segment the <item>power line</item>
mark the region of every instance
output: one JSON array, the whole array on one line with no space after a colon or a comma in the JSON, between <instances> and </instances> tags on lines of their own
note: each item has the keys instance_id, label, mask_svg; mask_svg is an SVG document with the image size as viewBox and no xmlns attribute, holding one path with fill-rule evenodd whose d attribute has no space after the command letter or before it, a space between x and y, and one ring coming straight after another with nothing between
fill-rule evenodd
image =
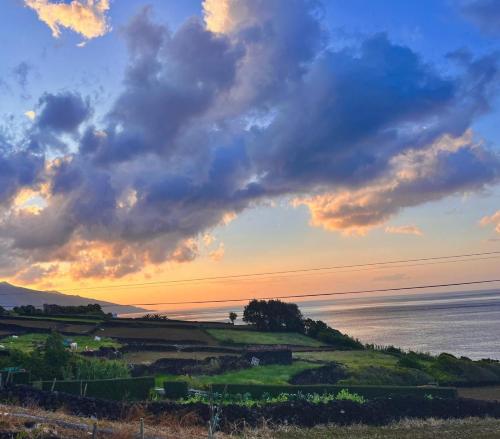
<instances>
[{"instance_id":1,"label":"power line","mask_svg":"<svg viewBox=\"0 0 500 439\"><path fill-rule=\"evenodd\" d=\"M421 285L392 288L388 288L361 290L347 291L324 293L308 293L293 295L285 295L271 296L258 298L260 300L283 299L301 298L327 296L358 294L381 292L391 292L407 290L427 289L444 287L461 286L483 284L500 282L500 279L489 279L487 280L478 280L474 281L450 283ZM123 306L146 306L169 305L202 304L236 302L246 302L257 298L255 297L247 298L236 299L232 298L211 300L197 301L171 302L143 303L120 304L112 305L105 305L102 307Z\"/></svg>"},{"instance_id":2,"label":"power line","mask_svg":"<svg viewBox=\"0 0 500 439\"><path fill-rule=\"evenodd\" d=\"M71 291L106 289L111 289L160 285L178 284L205 281L237 279L244 278L286 274L303 273L317 272L329 270L336 270L354 268L366 267L385 266L393 264L398 264L416 262L435 261L439 260L463 258L491 255L500 255L500 251L495 251L491 252L471 253L464 254L411 259L382 261L368 263L322 267L303 268L290 270L244 273L228 275L203 277L161 281L156 281L102 286L86 287L70 288Z\"/></svg>"}]
</instances>

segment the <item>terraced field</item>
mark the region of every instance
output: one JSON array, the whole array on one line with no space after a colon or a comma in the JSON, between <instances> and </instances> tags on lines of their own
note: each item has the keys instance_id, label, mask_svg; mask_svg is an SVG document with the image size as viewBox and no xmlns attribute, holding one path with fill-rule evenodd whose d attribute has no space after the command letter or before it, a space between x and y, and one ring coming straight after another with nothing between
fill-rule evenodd
<instances>
[{"instance_id":1,"label":"terraced field","mask_svg":"<svg viewBox=\"0 0 500 439\"><path fill-rule=\"evenodd\" d=\"M217 344L216 340L204 330L196 328L169 326L148 327L148 326L139 327L127 326L105 326L97 331L100 336L119 339L136 340L145 340L157 342L174 343L213 345Z\"/></svg>"},{"instance_id":2,"label":"terraced field","mask_svg":"<svg viewBox=\"0 0 500 439\"><path fill-rule=\"evenodd\" d=\"M48 334L26 334L24 335L20 335L15 338L11 336L8 336L0 340L0 344L6 349L16 349L28 353L33 351L38 346L42 345L48 337ZM86 348L93 350L99 349L101 347L112 347L119 348L121 344L111 339L103 338L97 341L91 336L73 336L71 337L67 337L68 341L75 342L77 343L78 347L77 351L82 351Z\"/></svg>"},{"instance_id":3,"label":"terraced field","mask_svg":"<svg viewBox=\"0 0 500 439\"><path fill-rule=\"evenodd\" d=\"M162 358L177 359L186 359L203 360L210 357L214 357L232 355L237 355L228 353L220 352L173 352L151 351L142 351L140 352L132 352L126 353L123 357L124 360L131 364L149 364Z\"/></svg>"},{"instance_id":4,"label":"terraced field","mask_svg":"<svg viewBox=\"0 0 500 439\"><path fill-rule=\"evenodd\" d=\"M0 318L0 329L14 332L18 332L22 331L26 332L35 330L49 332L52 330L56 330L59 332L69 334L86 334L95 329L96 324L86 323L78 323L78 321L72 320L36 319L19 318Z\"/></svg>"},{"instance_id":5,"label":"terraced field","mask_svg":"<svg viewBox=\"0 0 500 439\"><path fill-rule=\"evenodd\" d=\"M337 362L344 365L351 370L355 370L369 366L390 367L394 367L398 360L396 357L375 351L367 350L363 351L330 351L308 352L293 352L293 358L297 360L302 360L328 362Z\"/></svg>"},{"instance_id":6,"label":"terraced field","mask_svg":"<svg viewBox=\"0 0 500 439\"><path fill-rule=\"evenodd\" d=\"M206 331L221 343L242 344L251 345L249 344L264 345L288 345L312 347L318 347L322 346L322 343L304 335L296 333L259 332L250 330L214 329L209 329Z\"/></svg>"}]
</instances>

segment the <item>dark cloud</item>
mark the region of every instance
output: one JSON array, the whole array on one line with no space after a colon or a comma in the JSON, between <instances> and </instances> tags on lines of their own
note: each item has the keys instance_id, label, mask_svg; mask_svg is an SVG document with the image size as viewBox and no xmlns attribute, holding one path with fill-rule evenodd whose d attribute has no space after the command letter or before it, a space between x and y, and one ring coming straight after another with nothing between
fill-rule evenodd
<instances>
[{"instance_id":1,"label":"dark cloud","mask_svg":"<svg viewBox=\"0 0 500 439\"><path fill-rule=\"evenodd\" d=\"M63 92L65 93L53 94L47 93L42 96L39 101L39 114L36 120L36 127L42 131L47 130L57 133L72 133L90 116L91 111L89 102L84 100L78 93Z\"/></svg>"},{"instance_id":2,"label":"dark cloud","mask_svg":"<svg viewBox=\"0 0 500 439\"><path fill-rule=\"evenodd\" d=\"M224 217L279 196L294 196L309 207L317 224L336 230L380 225L403 209L466 191L480 190L500 179L500 158L475 141L468 130L476 117L488 111L499 81L497 55L476 58L463 50L447 57L455 73L445 74L428 64L409 48L392 43L386 35L374 35L355 45L336 50L329 49L318 13L317 1L290 0L285 8L276 0L229 1L223 27L207 29L198 19L189 19L174 32L152 21L150 8L142 10L123 31L131 54L121 92L100 124L90 124L91 109L89 103L75 93L45 94L40 101L41 110L31 134L30 151L5 156L11 188L2 197L9 201L22 185L43 185L45 206L36 214L20 209L7 209L0 222L0 236L9 246L8 252L24 255L28 263L70 261L74 277L119 277L168 260L186 262L198 256L197 236L224 222ZM33 151L43 152L49 143L65 153L45 164L45 173L25 163L41 163ZM65 149L61 134L70 133L79 146L77 151ZM27 159L15 161L16 154Z\"/></svg>"},{"instance_id":3,"label":"dark cloud","mask_svg":"<svg viewBox=\"0 0 500 439\"><path fill-rule=\"evenodd\" d=\"M481 29L481 30L490 35L500 36L500 2L497 0L464 0L461 5L461 10L462 14Z\"/></svg>"},{"instance_id":4,"label":"dark cloud","mask_svg":"<svg viewBox=\"0 0 500 439\"><path fill-rule=\"evenodd\" d=\"M44 164L44 160L42 157L26 152L21 151L4 153L0 147L0 206L12 199L20 189L27 187L33 186L38 180Z\"/></svg>"}]
</instances>

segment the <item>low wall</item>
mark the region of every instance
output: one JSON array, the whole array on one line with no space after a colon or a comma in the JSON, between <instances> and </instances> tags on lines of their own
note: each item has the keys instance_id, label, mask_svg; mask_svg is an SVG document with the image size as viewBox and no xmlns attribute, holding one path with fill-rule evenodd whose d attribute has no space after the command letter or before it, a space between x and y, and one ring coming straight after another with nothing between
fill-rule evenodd
<instances>
[{"instance_id":1,"label":"low wall","mask_svg":"<svg viewBox=\"0 0 500 439\"><path fill-rule=\"evenodd\" d=\"M223 429L229 430L237 426L255 426L260 424L263 419L275 424L285 424L309 427L320 424L332 423L344 425L352 424L383 425L406 418L446 418L489 417L500 418L500 402L482 401L458 398L454 399L432 399L409 396L397 396L392 398L377 399L361 404L350 401L334 401L324 404L315 404L304 401L297 401L267 405L260 407L247 407L235 405L223 406L221 424ZM207 405L198 403L184 405L165 401L140 403L135 404L81 397L58 392L47 392L25 386L17 386L0 391L0 401L15 404L30 406L36 405L47 410L55 410L64 407L66 411L72 414L88 417L93 416L102 419L120 420L129 419L131 413L139 413L161 418L167 414L182 417L189 415L193 421L205 425L209 418L209 410Z\"/></svg>"}]
</instances>

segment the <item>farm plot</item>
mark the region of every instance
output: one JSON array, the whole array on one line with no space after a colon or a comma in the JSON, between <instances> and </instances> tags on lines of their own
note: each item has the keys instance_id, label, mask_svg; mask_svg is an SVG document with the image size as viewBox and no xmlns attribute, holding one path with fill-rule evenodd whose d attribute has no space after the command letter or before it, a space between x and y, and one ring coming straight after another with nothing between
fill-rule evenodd
<instances>
[{"instance_id":1,"label":"farm plot","mask_svg":"<svg viewBox=\"0 0 500 439\"><path fill-rule=\"evenodd\" d=\"M325 362L337 362L344 365L351 371L370 366L385 367L395 367L398 359L394 356L370 350L364 350L362 351L324 351L294 352L293 354L293 358L299 360L303 360Z\"/></svg>"},{"instance_id":2,"label":"farm plot","mask_svg":"<svg viewBox=\"0 0 500 439\"><path fill-rule=\"evenodd\" d=\"M196 328L168 327L141 327L119 326L106 326L97 331L100 336L126 340L173 343L178 344L193 344L212 345L217 344L216 340L203 330Z\"/></svg>"},{"instance_id":3,"label":"farm plot","mask_svg":"<svg viewBox=\"0 0 500 439\"><path fill-rule=\"evenodd\" d=\"M16 349L28 353L33 351L37 347L44 344L49 334L24 334L15 338L11 336L1 339L0 344L7 349ZM96 350L102 347L112 347L119 348L121 344L113 340L105 338L101 338L101 340L95 340L94 337L88 336L75 336L68 338L68 342L76 342L78 347L77 351L83 351L86 347L92 350Z\"/></svg>"},{"instance_id":4,"label":"farm plot","mask_svg":"<svg viewBox=\"0 0 500 439\"><path fill-rule=\"evenodd\" d=\"M242 344L249 345L253 344L260 345L288 345L314 347L318 347L322 346L322 343L304 335L296 333L287 333L265 332L245 330L219 329L207 329L207 332L222 343L235 344Z\"/></svg>"},{"instance_id":5,"label":"farm plot","mask_svg":"<svg viewBox=\"0 0 500 439\"><path fill-rule=\"evenodd\" d=\"M75 322L71 322L56 320L28 319L13 318L0 318L0 329L5 330L13 330L13 332L19 332L23 331L26 332L33 331L50 332L52 329L62 333L73 334L86 334L95 329L96 325L94 324L79 324Z\"/></svg>"},{"instance_id":6,"label":"farm plot","mask_svg":"<svg viewBox=\"0 0 500 439\"><path fill-rule=\"evenodd\" d=\"M123 360L130 364L150 364L160 359L166 358L171 359L186 359L203 360L210 357L215 357L233 355L238 355L236 354L230 354L222 352L178 352L144 351L132 352L127 353L123 356Z\"/></svg>"},{"instance_id":7,"label":"farm plot","mask_svg":"<svg viewBox=\"0 0 500 439\"><path fill-rule=\"evenodd\" d=\"M164 381L186 381L195 388L201 388L209 386L211 384L245 384L249 385L256 384L267 384L286 385L292 376L304 370L320 367L321 365L298 361L290 365L272 365L255 367L216 375L201 375L197 376L171 375L160 375L156 377L156 386L162 386Z\"/></svg>"}]
</instances>

